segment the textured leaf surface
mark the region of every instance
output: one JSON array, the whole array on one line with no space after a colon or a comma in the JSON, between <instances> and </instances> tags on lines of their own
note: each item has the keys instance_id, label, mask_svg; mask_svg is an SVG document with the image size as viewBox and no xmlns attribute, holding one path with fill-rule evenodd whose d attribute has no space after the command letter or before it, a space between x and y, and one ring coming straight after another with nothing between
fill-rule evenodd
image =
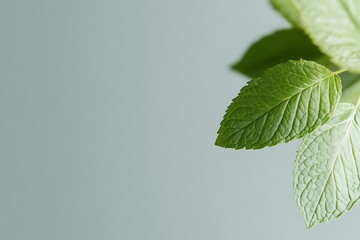
<instances>
[{"instance_id":1,"label":"textured leaf surface","mask_svg":"<svg viewBox=\"0 0 360 240\"><path fill-rule=\"evenodd\" d=\"M332 119L326 124L317 129L311 134L305 137L301 145L295 162L293 183L297 202L304 216L307 227L311 227L319 223L325 222L338 217L347 211L349 211L359 198L360 194L360 124L360 112L354 105L347 103L339 103Z\"/></svg>"},{"instance_id":2,"label":"textured leaf surface","mask_svg":"<svg viewBox=\"0 0 360 240\"><path fill-rule=\"evenodd\" d=\"M312 131L319 126L328 121L333 112L334 107L339 100L341 95L341 80L337 75L326 68L316 63L308 61L301 60L299 61L290 61L276 66L265 71L261 77L253 79L242 89L238 95L229 106L219 129L216 145L228 148L233 148L237 149L244 148L261 148L292 140Z\"/></svg>"},{"instance_id":3,"label":"textured leaf surface","mask_svg":"<svg viewBox=\"0 0 360 240\"><path fill-rule=\"evenodd\" d=\"M295 26L300 26L301 24L300 16L298 11L295 6L292 0L270 0L271 3L274 8L279 12L289 21Z\"/></svg>"},{"instance_id":4,"label":"textured leaf surface","mask_svg":"<svg viewBox=\"0 0 360 240\"><path fill-rule=\"evenodd\" d=\"M278 64L291 60L297 60L301 59L312 60L317 60L324 56L301 29L287 29L283 30L277 31L263 38L252 45L244 55L241 60L234 65L233 69L250 77L258 77L267 69Z\"/></svg>"},{"instance_id":5,"label":"textured leaf surface","mask_svg":"<svg viewBox=\"0 0 360 240\"><path fill-rule=\"evenodd\" d=\"M323 52L330 56L334 62L345 68L348 68L356 72L360 72L360 1L358 0L292 0L300 10L303 26Z\"/></svg>"}]
</instances>

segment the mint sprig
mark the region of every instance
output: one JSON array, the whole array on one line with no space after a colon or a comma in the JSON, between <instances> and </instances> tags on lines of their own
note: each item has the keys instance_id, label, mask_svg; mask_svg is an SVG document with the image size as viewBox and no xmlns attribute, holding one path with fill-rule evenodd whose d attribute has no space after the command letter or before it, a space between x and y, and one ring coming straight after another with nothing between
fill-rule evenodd
<instances>
[{"instance_id":1,"label":"mint sprig","mask_svg":"<svg viewBox=\"0 0 360 240\"><path fill-rule=\"evenodd\" d=\"M258 149L283 143L299 138L303 139L294 164L293 183L296 201L303 214L307 228L336 218L349 211L360 198L360 74L360 14L360 0L270 0L271 4L292 24L292 29L278 31L257 41L233 67L234 70L252 78L228 107L219 128L216 145L226 148L241 149Z\"/></svg>"}]
</instances>

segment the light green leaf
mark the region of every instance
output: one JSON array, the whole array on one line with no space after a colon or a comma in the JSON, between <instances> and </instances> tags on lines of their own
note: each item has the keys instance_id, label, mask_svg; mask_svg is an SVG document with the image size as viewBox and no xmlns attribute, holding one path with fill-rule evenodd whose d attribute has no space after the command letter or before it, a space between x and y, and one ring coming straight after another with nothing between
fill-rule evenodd
<instances>
[{"instance_id":1,"label":"light green leaf","mask_svg":"<svg viewBox=\"0 0 360 240\"><path fill-rule=\"evenodd\" d=\"M290 22L295 26L301 26L301 22L299 13L294 4L292 1L293 0L270 0L271 5L279 12Z\"/></svg>"},{"instance_id":2,"label":"light green leaf","mask_svg":"<svg viewBox=\"0 0 360 240\"><path fill-rule=\"evenodd\" d=\"M240 61L231 68L250 77L258 77L267 69L278 64L291 60L298 60L302 58L309 60L317 60L324 57L317 47L312 42L306 34L301 29L288 29L277 31L261 39L250 47Z\"/></svg>"},{"instance_id":3,"label":"light green leaf","mask_svg":"<svg viewBox=\"0 0 360 240\"><path fill-rule=\"evenodd\" d=\"M360 72L360 0L292 0L300 11L303 26L317 45L321 48L322 51L331 57L334 62L343 67L351 70L355 72Z\"/></svg>"},{"instance_id":4,"label":"light green leaf","mask_svg":"<svg viewBox=\"0 0 360 240\"><path fill-rule=\"evenodd\" d=\"M360 196L360 148L359 144L360 140L360 110L352 104L346 103L340 103L337 108L331 120L326 124L317 129L312 133L304 138L299 150L295 163L293 185L297 202L304 216L307 227L311 227L317 224L331 220L338 217L351 209L353 205L357 202Z\"/></svg>"},{"instance_id":5,"label":"light green leaf","mask_svg":"<svg viewBox=\"0 0 360 240\"><path fill-rule=\"evenodd\" d=\"M276 66L265 71L263 75L250 81L240 92L228 108L218 132L218 137L216 141L216 145L228 148L241 149L239 148L256 149L274 145L292 140L303 136L329 120L337 103L340 99L342 87L340 77L326 68L314 62L301 60L299 61L290 61Z\"/></svg>"}]
</instances>

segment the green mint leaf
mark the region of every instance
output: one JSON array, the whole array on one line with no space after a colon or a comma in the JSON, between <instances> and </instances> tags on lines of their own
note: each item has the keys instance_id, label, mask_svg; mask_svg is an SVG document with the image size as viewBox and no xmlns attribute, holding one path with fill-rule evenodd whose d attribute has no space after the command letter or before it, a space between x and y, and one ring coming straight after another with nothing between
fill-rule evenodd
<instances>
[{"instance_id":1,"label":"green mint leaf","mask_svg":"<svg viewBox=\"0 0 360 240\"><path fill-rule=\"evenodd\" d=\"M265 71L263 75L250 81L240 92L230 105L227 110L218 132L218 137L215 144L227 148L242 149L240 148L256 149L283 143L301 137L315 129L329 120L337 103L340 99L342 87L340 77L326 68L314 62L301 60L299 61L290 61L286 63L280 64Z\"/></svg>"},{"instance_id":2,"label":"green mint leaf","mask_svg":"<svg viewBox=\"0 0 360 240\"><path fill-rule=\"evenodd\" d=\"M331 57L334 62L343 67L356 72L360 72L360 0L293 0L293 1L299 10L302 20L303 26L317 45L321 48L322 51Z\"/></svg>"},{"instance_id":3,"label":"green mint leaf","mask_svg":"<svg viewBox=\"0 0 360 240\"><path fill-rule=\"evenodd\" d=\"M289 60L298 60L302 58L309 60L317 60L324 56L303 31L299 29L288 29L277 31L261 39L255 43L249 48L240 61L235 64L232 68L237 71L253 78L261 75L266 69Z\"/></svg>"},{"instance_id":4,"label":"green mint leaf","mask_svg":"<svg viewBox=\"0 0 360 240\"><path fill-rule=\"evenodd\" d=\"M301 21L299 13L294 4L292 1L293 0L270 0L271 5L279 12L290 22L295 26L301 26Z\"/></svg>"},{"instance_id":5,"label":"green mint leaf","mask_svg":"<svg viewBox=\"0 0 360 240\"><path fill-rule=\"evenodd\" d=\"M338 217L351 209L353 205L357 202L360 196L360 150L359 146L360 138L360 110L352 104L346 103L340 103L335 111L334 115L330 121L305 137L300 147L295 163L293 185L297 202L304 216L307 227L309 228L319 223L326 222Z\"/></svg>"}]
</instances>

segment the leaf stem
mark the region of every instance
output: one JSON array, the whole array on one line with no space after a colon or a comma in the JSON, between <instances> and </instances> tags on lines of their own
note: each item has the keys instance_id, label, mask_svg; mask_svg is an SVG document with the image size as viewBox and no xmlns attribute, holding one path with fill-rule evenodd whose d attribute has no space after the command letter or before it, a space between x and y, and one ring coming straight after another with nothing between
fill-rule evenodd
<instances>
[{"instance_id":1,"label":"leaf stem","mask_svg":"<svg viewBox=\"0 0 360 240\"><path fill-rule=\"evenodd\" d=\"M342 69L338 70L334 72L332 72L336 75L340 74L349 70L350 69Z\"/></svg>"}]
</instances>

